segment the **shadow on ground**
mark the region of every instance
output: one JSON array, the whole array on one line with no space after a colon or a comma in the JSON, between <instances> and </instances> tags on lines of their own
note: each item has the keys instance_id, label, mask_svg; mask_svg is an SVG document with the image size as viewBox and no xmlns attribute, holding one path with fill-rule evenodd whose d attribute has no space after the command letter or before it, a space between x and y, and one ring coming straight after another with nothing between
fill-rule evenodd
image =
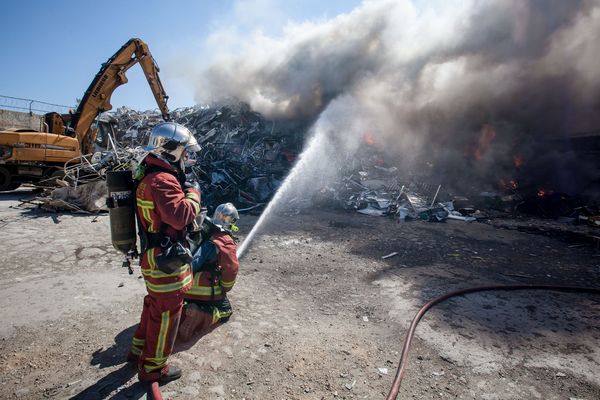
<instances>
[{"instance_id":1,"label":"shadow on ground","mask_svg":"<svg viewBox=\"0 0 600 400\"><path fill-rule=\"evenodd\" d=\"M105 399L113 392L120 389L117 394L110 397L112 399L140 399L145 395L148 389L147 386L137 382L128 387L123 388L137 373L136 367L125 362L127 353L131 344L131 339L137 326L137 324L122 331L115 336L113 345L108 348L94 352L92 355L91 365L96 366L100 369L107 368L123 364L120 368L110 373L91 386L85 389L71 398L78 400Z\"/></svg>"},{"instance_id":2,"label":"shadow on ground","mask_svg":"<svg viewBox=\"0 0 600 400\"><path fill-rule=\"evenodd\" d=\"M124 364L122 367L105 376L91 386L87 387L79 393L69 399L76 400L92 400L108 399L111 393L125 385L137 374L137 370L128 364ZM110 397L112 399L140 399L145 396L148 390L147 386L137 382L132 385L118 392L117 394Z\"/></svg>"},{"instance_id":3,"label":"shadow on ground","mask_svg":"<svg viewBox=\"0 0 600 400\"><path fill-rule=\"evenodd\" d=\"M0 192L0 201L26 201L30 200L35 196L44 190L33 188L28 188L26 189L21 189L13 191L4 192Z\"/></svg>"},{"instance_id":4,"label":"shadow on ground","mask_svg":"<svg viewBox=\"0 0 600 400\"><path fill-rule=\"evenodd\" d=\"M130 348L133 335L137 326L137 324L122 331L115 337L114 342L109 348L96 351L92 355L91 365L97 366L101 369L118 365L124 362Z\"/></svg>"}]
</instances>

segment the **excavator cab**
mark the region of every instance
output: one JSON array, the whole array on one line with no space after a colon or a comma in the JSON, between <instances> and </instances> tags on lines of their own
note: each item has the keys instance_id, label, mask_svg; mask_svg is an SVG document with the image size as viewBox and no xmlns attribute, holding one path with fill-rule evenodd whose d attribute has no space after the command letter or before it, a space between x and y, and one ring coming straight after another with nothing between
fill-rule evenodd
<instances>
[{"instance_id":1,"label":"excavator cab","mask_svg":"<svg viewBox=\"0 0 600 400\"><path fill-rule=\"evenodd\" d=\"M69 126L72 118L72 114L60 114L55 112L52 112L44 114L43 119L43 125L42 132L52 133L58 135L64 135L75 138L77 135L75 131Z\"/></svg>"},{"instance_id":2,"label":"excavator cab","mask_svg":"<svg viewBox=\"0 0 600 400\"><path fill-rule=\"evenodd\" d=\"M64 128L64 123L62 118L60 114L55 112L51 112L44 115L44 127L43 131L50 133L60 134L64 134L65 129Z\"/></svg>"}]
</instances>

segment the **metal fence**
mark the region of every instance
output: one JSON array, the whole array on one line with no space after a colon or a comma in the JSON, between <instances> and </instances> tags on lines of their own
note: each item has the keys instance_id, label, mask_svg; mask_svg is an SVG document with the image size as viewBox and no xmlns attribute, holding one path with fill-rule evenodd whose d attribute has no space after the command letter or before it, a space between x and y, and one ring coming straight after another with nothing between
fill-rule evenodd
<instances>
[{"instance_id":1,"label":"metal fence","mask_svg":"<svg viewBox=\"0 0 600 400\"><path fill-rule=\"evenodd\" d=\"M68 113L70 109L74 109L75 107L44 102L31 99L22 98L0 95L0 109L15 110L25 112L43 114L49 112Z\"/></svg>"}]
</instances>

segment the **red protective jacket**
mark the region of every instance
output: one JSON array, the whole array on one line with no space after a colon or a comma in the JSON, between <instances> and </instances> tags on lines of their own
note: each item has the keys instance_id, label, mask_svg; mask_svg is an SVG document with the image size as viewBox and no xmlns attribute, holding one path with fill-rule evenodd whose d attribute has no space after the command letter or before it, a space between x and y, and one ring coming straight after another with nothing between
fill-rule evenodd
<instances>
[{"instance_id":1,"label":"red protective jacket","mask_svg":"<svg viewBox=\"0 0 600 400\"><path fill-rule=\"evenodd\" d=\"M174 241L184 240L186 232L186 226L193 222L200 209L200 193L194 189L188 189L184 192L175 174L176 172L171 166L152 155L148 155L143 162L146 166L172 171L173 173L157 171L147 173L137 186L136 195L137 211L141 221L142 228L148 233L160 233L162 224L166 224L162 231ZM157 268L155 259L161 252L161 247L149 247L142 256L141 269L149 295L156 297L166 297L183 294L191 287L192 276L189 264L182 265L180 269L170 274L165 274Z\"/></svg>"},{"instance_id":2,"label":"red protective jacket","mask_svg":"<svg viewBox=\"0 0 600 400\"><path fill-rule=\"evenodd\" d=\"M217 232L209 239L215 246L217 250L217 265L212 268L216 270L216 273L210 270L197 272L194 274L192 287L185 295L185 299L200 301L209 301L222 300L227 292L231 290L235 283L239 268L239 263L236 254L236 244L233 238L228 234L224 232Z\"/></svg>"}]
</instances>

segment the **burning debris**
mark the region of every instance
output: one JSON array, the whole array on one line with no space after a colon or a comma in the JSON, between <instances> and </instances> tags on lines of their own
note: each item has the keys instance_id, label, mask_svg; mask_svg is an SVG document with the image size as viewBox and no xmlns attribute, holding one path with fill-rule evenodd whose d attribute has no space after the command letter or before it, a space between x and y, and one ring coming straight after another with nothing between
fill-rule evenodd
<instances>
[{"instance_id":1,"label":"burning debris","mask_svg":"<svg viewBox=\"0 0 600 400\"><path fill-rule=\"evenodd\" d=\"M365 140L365 144L356 154L356 161L351 169L343 171L344 178L336 184L321 191L328 194L330 199L337 202L343 208L349 210L355 210L359 213L372 216L395 216L399 222L418 219L433 222L440 222L447 219L457 219L470 222L477 218L464 215L455 209L451 195L442 190L442 186L424 182L413 174L404 172L396 167L390 167L384 160L384 155L376 150L375 142L371 140ZM475 212L473 208L462 212ZM440 202L443 196L445 203Z\"/></svg>"},{"instance_id":2,"label":"burning debris","mask_svg":"<svg viewBox=\"0 0 600 400\"><path fill-rule=\"evenodd\" d=\"M437 222L452 219L469 222L492 216L526 214L552 218L564 217L574 222L589 221L596 227L600 211L578 198L546 189L531 192L531 186L519 174L526 170L527 162L522 155L514 156L514 178L499 178L495 191L477 191L476 186L468 193L460 189L465 185L453 185L447 180L437 180L434 166L428 160L418 173L402 167L402 163L383 149L376 136L365 132L359 147L351 154L329 154L331 158L346 157L333 163L342 166L335 181L314 182L311 193L288 199L287 207L296 211L317 205L338 207L371 216L391 216L399 221L418 220ZM223 202L233 202L243 212L261 212L277 190L294 164L306 135L305 125L271 121L242 103L210 107L192 107L175 110L172 114L174 120L191 128L202 147L195 164L188 172L201 185L203 204L210 209ZM76 190L103 196L96 183L104 181L107 170L132 169L143 152L140 147L145 142L152 127L161 121L160 113L153 111L139 112L123 107L114 112L102 114L100 120L105 121L97 140L100 151L66 164L60 182L69 188L59 188L38 199L45 208L94 212L107 211L98 202L82 201L73 196ZM484 126L476 146L464 155L479 163L493 144L495 132L492 126ZM42 182L40 186L48 188L56 179ZM88 184L94 189L85 189Z\"/></svg>"}]
</instances>

